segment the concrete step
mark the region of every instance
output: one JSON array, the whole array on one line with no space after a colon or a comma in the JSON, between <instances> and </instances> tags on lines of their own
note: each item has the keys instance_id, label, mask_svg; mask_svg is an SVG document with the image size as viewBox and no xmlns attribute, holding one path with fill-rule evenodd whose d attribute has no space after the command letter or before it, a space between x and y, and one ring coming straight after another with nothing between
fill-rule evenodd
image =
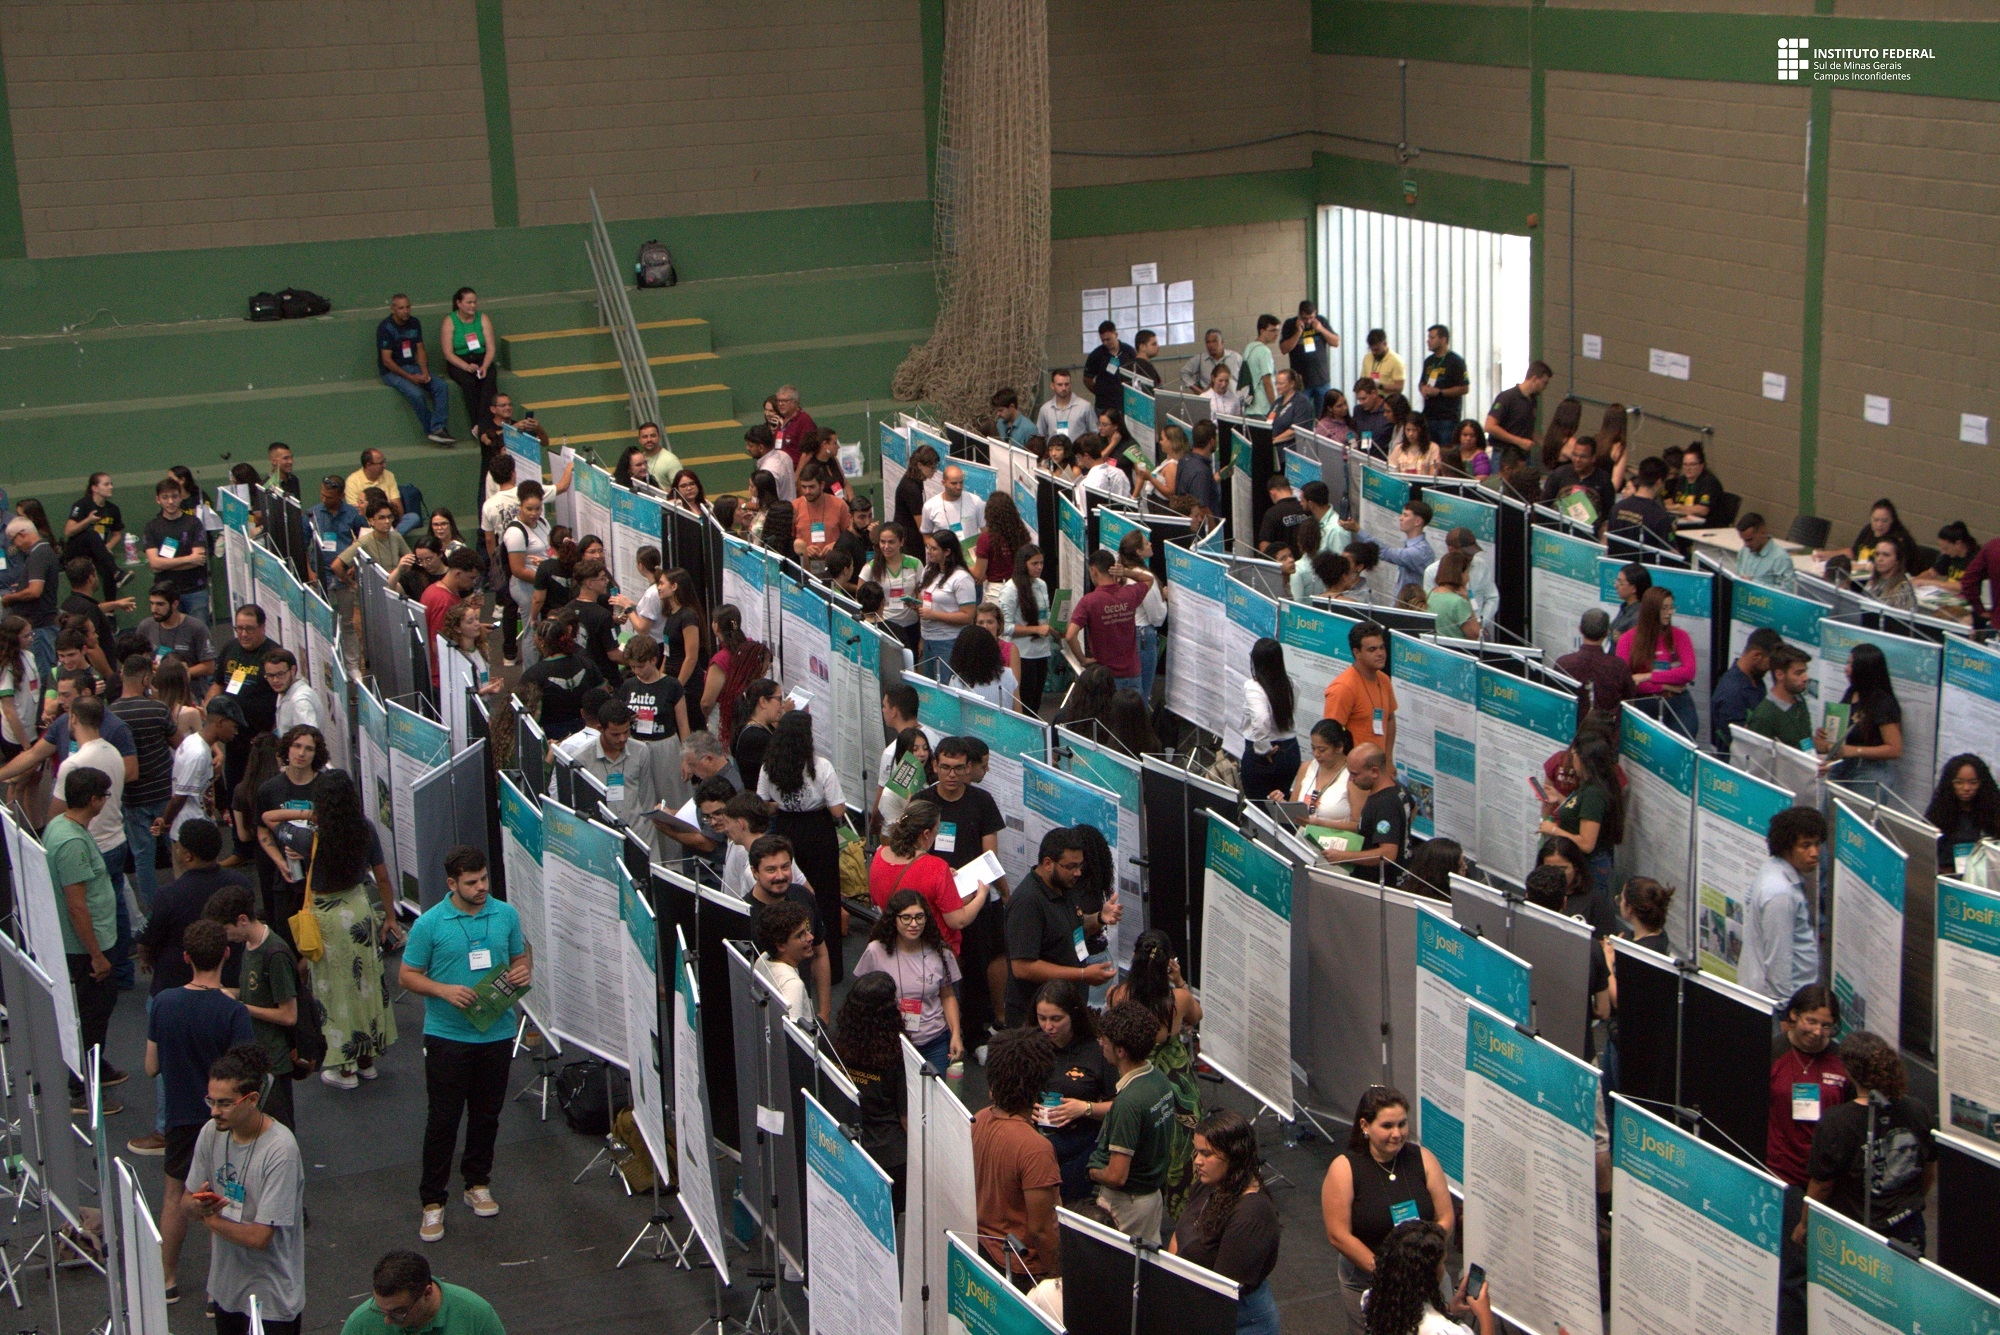
<instances>
[{"instance_id":1,"label":"concrete step","mask_svg":"<svg viewBox=\"0 0 2000 1335\"><path fill-rule=\"evenodd\" d=\"M509 370L523 370L617 359L617 349L609 326L591 325L501 335L500 365ZM694 316L637 322L641 340L649 355L673 355L711 351L710 327L707 321Z\"/></svg>"},{"instance_id":2,"label":"concrete step","mask_svg":"<svg viewBox=\"0 0 2000 1335\"><path fill-rule=\"evenodd\" d=\"M617 391L569 398L524 399L520 400L533 407L536 417L552 435L612 439L610 433L623 432L631 427L627 396L621 383ZM659 406L652 418L663 424L728 421L733 427L736 421L730 386L717 383L661 390Z\"/></svg>"}]
</instances>

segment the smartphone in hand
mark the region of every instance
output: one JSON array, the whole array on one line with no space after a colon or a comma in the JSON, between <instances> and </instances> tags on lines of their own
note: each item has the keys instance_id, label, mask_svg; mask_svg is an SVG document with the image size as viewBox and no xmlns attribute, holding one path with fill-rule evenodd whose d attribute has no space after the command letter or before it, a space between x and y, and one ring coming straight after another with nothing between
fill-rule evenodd
<instances>
[{"instance_id":1,"label":"smartphone in hand","mask_svg":"<svg viewBox=\"0 0 2000 1335\"><path fill-rule=\"evenodd\" d=\"M1545 803L1550 800L1546 789L1540 779L1530 776L1527 781L1538 801Z\"/></svg>"}]
</instances>

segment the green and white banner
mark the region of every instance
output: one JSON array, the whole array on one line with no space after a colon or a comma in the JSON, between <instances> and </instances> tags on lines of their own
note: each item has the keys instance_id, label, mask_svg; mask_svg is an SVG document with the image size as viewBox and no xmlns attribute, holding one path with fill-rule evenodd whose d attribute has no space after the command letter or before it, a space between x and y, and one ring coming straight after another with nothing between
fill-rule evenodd
<instances>
[{"instance_id":1,"label":"green and white banner","mask_svg":"<svg viewBox=\"0 0 2000 1335\"><path fill-rule=\"evenodd\" d=\"M1890 1247L1886 1240L1811 1200L1806 1203L1807 1304L1808 1330L1820 1335L2000 1335L2000 1301L1928 1261L1913 1259Z\"/></svg>"}]
</instances>

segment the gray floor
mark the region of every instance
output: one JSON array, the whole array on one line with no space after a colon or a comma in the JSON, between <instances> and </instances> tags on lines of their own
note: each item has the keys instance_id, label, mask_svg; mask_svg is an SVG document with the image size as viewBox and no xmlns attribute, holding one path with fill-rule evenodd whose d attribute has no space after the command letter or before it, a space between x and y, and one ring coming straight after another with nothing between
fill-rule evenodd
<instances>
[{"instance_id":1,"label":"gray floor","mask_svg":"<svg viewBox=\"0 0 2000 1335\"><path fill-rule=\"evenodd\" d=\"M492 1187L503 1213L490 1221L473 1218L453 1195L444 1241L428 1247L417 1239L416 1183L425 1110L418 1002L408 997L397 1007L402 1040L385 1056L381 1079L345 1093L312 1079L295 1086L307 1177L307 1331L334 1331L367 1296L372 1265L386 1249L407 1247L424 1251L440 1276L487 1296L511 1332L570 1330L586 1323L597 1331L676 1335L697 1330L712 1310L712 1276L646 1260L612 1268L652 1212L649 1198L628 1197L618 1182L599 1173L571 1185L598 1145L570 1131L552 1105L544 1123L533 1100L511 1101L503 1115ZM1333 1149L1321 1142L1286 1149L1268 1118L1262 1127L1268 1159L1285 1180L1274 1185L1274 1198L1288 1231L1272 1285L1289 1331L1339 1330L1342 1319L1332 1252L1321 1231L1316 1193ZM112 1020L111 1060L136 1074L110 1093L125 1110L109 1120L114 1147L149 1129L153 1095L143 1070L143 993L125 993ZM82 1332L104 1321L105 1280L89 1269L61 1269L57 1278L63 1332ZM178 1267L183 1300L169 1311L170 1327L184 1335L207 1329L202 1306L208 1242L196 1229ZM0 1316L13 1329L55 1335L46 1271L33 1268L19 1276L25 1310ZM38 1214L10 1227L0 1213L0 1237L14 1258L40 1233ZM742 1277L747 1255L731 1250L737 1288L723 1297L727 1312L740 1315L750 1299ZM162 1159L128 1157L157 1208ZM1205 1102L1251 1112L1249 1101L1223 1085L1203 1083ZM526 1053L515 1060L514 1090L531 1082L536 1066ZM969 1070L965 1098L977 1108L985 1093L976 1067Z\"/></svg>"}]
</instances>

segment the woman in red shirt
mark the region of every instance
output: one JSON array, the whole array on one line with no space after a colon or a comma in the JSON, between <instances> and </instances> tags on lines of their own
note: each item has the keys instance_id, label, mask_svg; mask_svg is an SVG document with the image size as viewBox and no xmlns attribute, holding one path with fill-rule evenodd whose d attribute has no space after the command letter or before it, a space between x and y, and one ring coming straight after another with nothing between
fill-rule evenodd
<instances>
[{"instance_id":1,"label":"woman in red shirt","mask_svg":"<svg viewBox=\"0 0 2000 1335\"><path fill-rule=\"evenodd\" d=\"M960 949L961 929L975 918L983 904L983 896L966 901L959 894L951 866L931 850L940 827L940 808L929 800L911 799L901 816L887 827L869 870L870 901L881 910L898 890L911 890L921 895L929 907L947 948L957 957Z\"/></svg>"}]
</instances>

